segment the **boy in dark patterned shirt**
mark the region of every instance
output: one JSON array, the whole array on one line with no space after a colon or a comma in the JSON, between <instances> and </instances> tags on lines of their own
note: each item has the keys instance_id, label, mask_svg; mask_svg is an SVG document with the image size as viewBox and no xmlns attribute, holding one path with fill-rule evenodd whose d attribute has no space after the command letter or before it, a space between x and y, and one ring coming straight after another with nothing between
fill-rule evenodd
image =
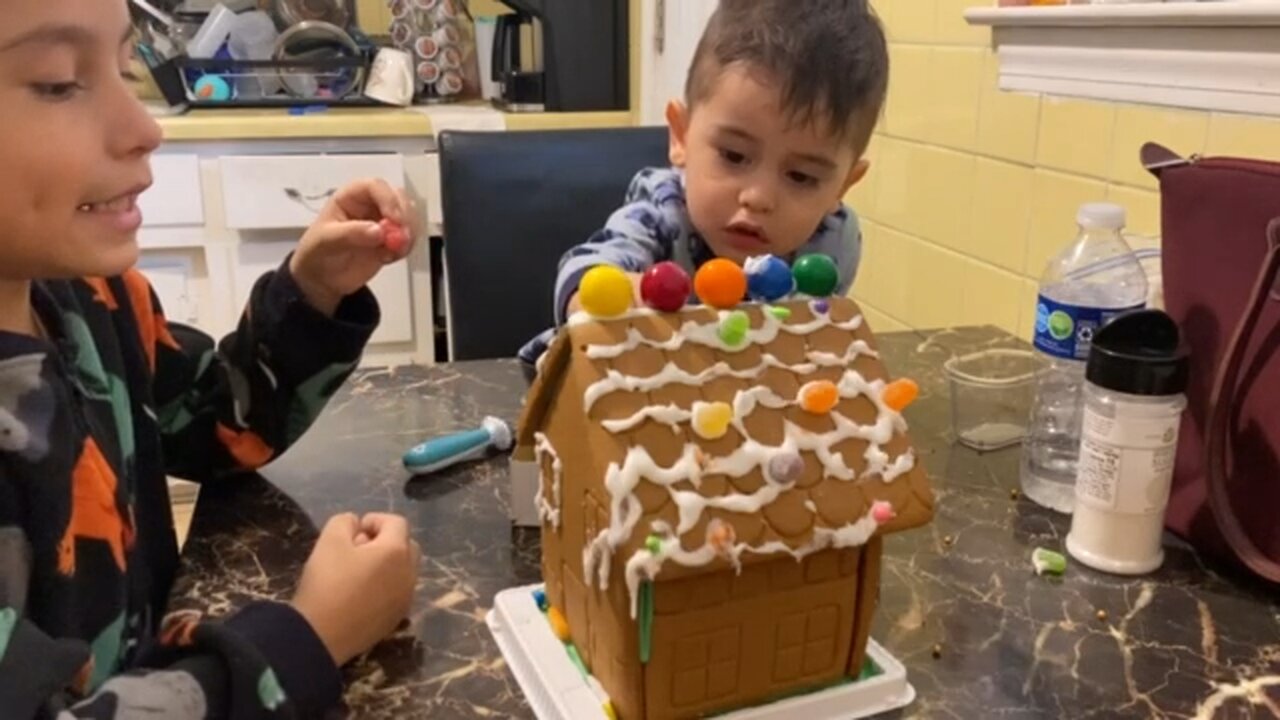
<instances>
[{"instance_id":1,"label":"boy in dark patterned shirt","mask_svg":"<svg viewBox=\"0 0 1280 720\"><path fill-rule=\"evenodd\" d=\"M258 468L296 441L354 366L379 319L378 305L364 285L384 266L404 256L388 249L379 220L415 225L408 197L380 182L359 182L339 191L282 266L258 281L237 331L216 346L207 336L166 323L155 295L137 270L138 195L150 184L149 157L161 134L127 83L133 38L125 0L8 0L0 30L0 718L162 718L315 718L337 703L342 689L338 667L389 634L408 613L419 557L402 517L338 515L323 530L292 603L257 603L219 623L185 615L162 620L178 559L165 475L226 482L236 471Z\"/></svg>"}]
</instances>

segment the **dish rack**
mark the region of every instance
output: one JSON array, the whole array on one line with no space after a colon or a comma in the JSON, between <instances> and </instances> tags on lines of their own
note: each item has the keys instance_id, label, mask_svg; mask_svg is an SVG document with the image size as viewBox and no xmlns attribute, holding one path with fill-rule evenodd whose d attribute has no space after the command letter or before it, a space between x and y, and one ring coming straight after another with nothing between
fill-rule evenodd
<instances>
[{"instance_id":1,"label":"dish rack","mask_svg":"<svg viewBox=\"0 0 1280 720\"><path fill-rule=\"evenodd\" d=\"M170 59L150 69L157 86L170 106L184 105L193 108L266 108L322 105L326 106L369 107L381 105L363 95L369 59L367 53L357 57L320 59L264 60L195 59L184 56ZM224 86L231 94L221 98L218 93ZM209 86L214 87L215 92L202 91ZM202 82L206 76L217 79Z\"/></svg>"}]
</instances>

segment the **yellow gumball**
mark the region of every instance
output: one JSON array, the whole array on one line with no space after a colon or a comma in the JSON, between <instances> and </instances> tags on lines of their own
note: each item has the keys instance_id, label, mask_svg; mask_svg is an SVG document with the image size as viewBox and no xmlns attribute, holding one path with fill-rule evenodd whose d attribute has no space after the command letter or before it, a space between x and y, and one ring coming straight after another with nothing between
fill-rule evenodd
<instances>
[{"instance_id":1,"label":"yellow gumball","mask_svg":"<svg viewBox=\"0 0 1280 720\"><path fill-rule=\"evenodd\" d=\"M693 430L702 438L708 440L717 440L726 434L733 419L733 408L725 402L704 403L698 402L693 409Z\"/></svg>"},{"instance_id":2,"label":"yellow gumball","mask_svg":"<svg viewBox=\"0 0 1280 720\"><path fill-rule=\"evenodd\" d=\"M612 266L598 266L588 271L583 277L580 284L578 294L579 303L586 312L597 317L615 317L624 313L631 308L633 299L633 289L632 282L622 270Z\"/></svg>"}]
</instances>

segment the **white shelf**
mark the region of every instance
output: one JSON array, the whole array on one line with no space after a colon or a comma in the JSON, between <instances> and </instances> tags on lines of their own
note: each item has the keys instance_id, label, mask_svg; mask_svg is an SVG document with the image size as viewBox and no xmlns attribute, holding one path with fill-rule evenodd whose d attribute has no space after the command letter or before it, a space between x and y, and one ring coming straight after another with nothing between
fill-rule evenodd
<instances>
[{"instance_id":1,"label":"white shelf","mask_svg":"<svg viewBox=\"0 0 1280 720\"><path fill-rule=\"evenodd\" d=\"M1227 2L1192 2L971 9L965 13L969 24L990 26L999 61L1000 89L1211 110L1280 115L1280 0L1235 0Z\"/></svg>"}]
</instances>

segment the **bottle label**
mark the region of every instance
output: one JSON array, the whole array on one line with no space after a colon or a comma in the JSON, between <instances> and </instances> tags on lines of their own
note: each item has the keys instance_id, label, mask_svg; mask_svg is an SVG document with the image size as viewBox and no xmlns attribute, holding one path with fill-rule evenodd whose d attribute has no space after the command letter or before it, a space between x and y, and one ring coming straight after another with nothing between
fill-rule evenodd
<instances>
[{"instance_id":1,"label":"bottle label","mask_svg":"<svg viewBox=\"0 0 1280 720\"><path fill-rule=\"evenodd\" d=\"M1104 309L1060 303L1041 295L1038 299L1034 343L1036 348L1053 357L1082 361L1087 359L1095 332L1116 316L1132 310L1142 309L1143 303L1132 307Z\"/></svg>"},{"instance_id":2,"label":"bottle label","mask_svg":"<svg viewBox=\"0 0 1280 720\"><path fill-rule=\"evenodd\" d=\"M1077 469L1076 496L1078 502L1102 509L1127 514L1163 513L1168 501L1174 468L1179 427L1181 416L1153 418L1127 418L1125 404L1117 405L1117 414L1124 419L1108 418L1090 407L1085 407L1080 457Z\"/></svg>"}]
</instances>

